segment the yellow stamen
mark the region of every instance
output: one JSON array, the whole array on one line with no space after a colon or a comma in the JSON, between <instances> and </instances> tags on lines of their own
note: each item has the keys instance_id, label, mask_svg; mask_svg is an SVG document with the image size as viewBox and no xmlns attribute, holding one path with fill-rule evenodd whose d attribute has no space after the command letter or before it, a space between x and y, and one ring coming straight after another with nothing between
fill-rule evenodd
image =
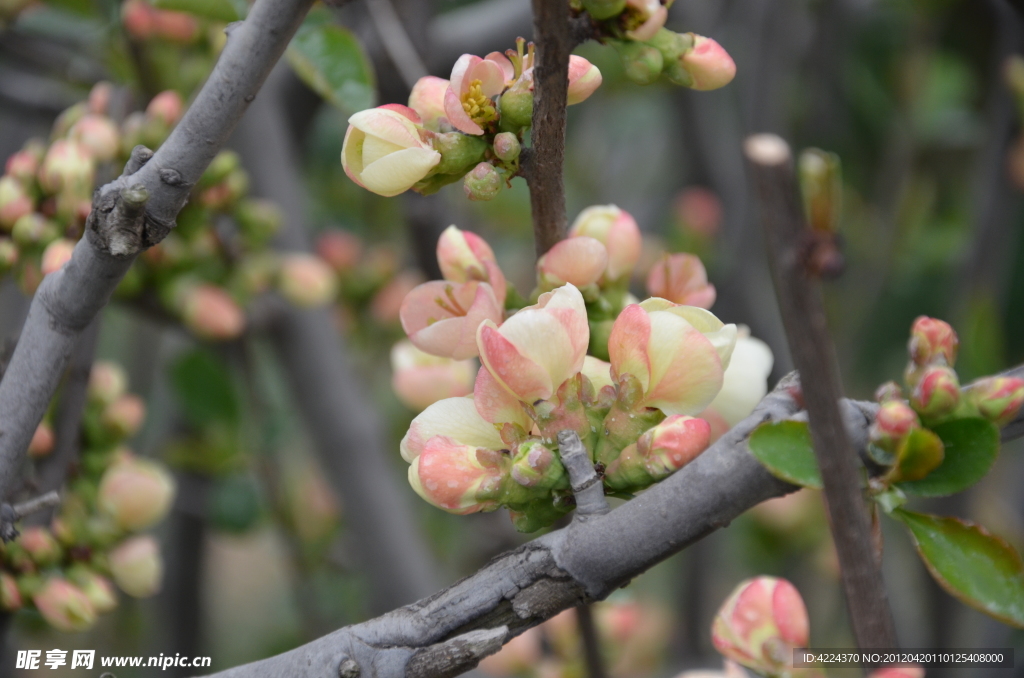
<instances>
[{"instance_id":1,"label":"yellow stamen","mask_svg":"<svg viewBox=\"0 0 1024 678\"><path fill-rule=\"evenodd\" d=\"M471 81L469 91L462 95L461 99L464 110L475 123L482 126L496 119L497 115L493 102L482 93L482 82L480 79Z\"/></svg>"}]
</instances>

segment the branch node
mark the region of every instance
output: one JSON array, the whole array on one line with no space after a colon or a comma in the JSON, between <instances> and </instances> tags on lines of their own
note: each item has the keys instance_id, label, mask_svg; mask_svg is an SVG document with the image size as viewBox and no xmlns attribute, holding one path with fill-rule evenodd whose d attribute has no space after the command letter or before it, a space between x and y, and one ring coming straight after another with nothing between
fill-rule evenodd
<instances>
[{"instance_id":1,"label":"branch node","mask_svg":"<svg viewBox=\"0 0 1024 678\"><path fill-rule=\"evenodd\" d=\"M576 432L571 430L563 430L558 433L559 449L563 464L569 472L571 486L577 503L576 517L582 519L592 515L602 515L611 510L604 495L603 485L585 448Z\"/></svg>"},{"instance_id":2,"label":"branch node","mask_svg":"<svg viewBox=\"0 0 1024 678\"><path fill-rule=\"evenodd\" d=\"M47 493L13 506L7 503L0 504L0 538L5 543L10 542L18 536L19 532L14 525L17 521L30 514L57 506L60 502L60 497L57 491L51 491Z\"/></svg>"},{"instance_id":3,"label":"branch node","mask_svg":"<svg viewBox=\"0 0 1024 678\"><path fill-rule=\"evenodd\" d=\"M158 175L161 181L166 184L173 187L179 187L186 186L187 184L180 172L172 168L163 168L159 170Z\"/></svg>"},{"instance_id":4,"label":"branch node","mask_svg":"<svg viewBox=\"0 0 1024 678\"><path fill-rule=\"evenodd\" d=\"M481 629L468 632L445 641L419 650L408 660L405 673L406 678L452 678L476 666L481 659L500 650L509 633L508 625L492 629Z\"/></svg>"},{"instance_id":5,"label":"branch node","mask_svg":"<svg viewBox=\"0 0 1024 678\"><path fill-rule=\"evenodd\" d=\"M133 149L123 171L121 176L128 176L137 172L154 156L154 152L148 148L142 145L136 145Z\"/></svg>"},{"instance_id":6,"label":"branch node","mask_svg":"<svg viewBox=\"0 0 1024 678\"><path fill-rule=\"evenodd\" d=\"M341 662L338 669L339 678L358 678L361 672L361 668L355 660L346 656Z\"/></svg>"}]
</instances>

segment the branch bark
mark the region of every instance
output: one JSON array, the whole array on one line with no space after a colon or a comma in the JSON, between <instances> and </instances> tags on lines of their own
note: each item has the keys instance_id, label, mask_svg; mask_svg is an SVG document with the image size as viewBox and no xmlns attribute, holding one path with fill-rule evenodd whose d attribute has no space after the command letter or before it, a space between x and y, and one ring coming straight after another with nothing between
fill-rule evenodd
<instances>
[{"instance_id":1,"label":"branch bark","mask_svg":"<svg viewBox=\"0 0 1024 678\"><path fill-rule=\"evenodd\" d=\"M842 390L836 357L829 333L820 287L809 273L804 255L810 231L805 223L803 208L798 196L790 149L780 137L773 135L756 135L748 138L745 147L760 202L777 295L793 360L803 376L802 386L815 451L823 482L830 525L841 568L847 604L856 641L861 648L896 648L895 626L887 598L880 563L876 561L867 506L862 494L854 447L845 429L839 404Z\"/></svg>"},{"instance_id":2,"label":"branch bark","mask_svg":"<svg viewBox=\"0 0 1024 678\"><path fill-rule=\"evenodd\" d=\"M258 0L244 22L230 25L228 42L208 80L178 126L155 154L137 146L121 177L96 191L85 237L76 246L72 258L63 268L45 278L34 298L20 340L0 386L0 498L10 498L19 485L21 465L30 439L43 415L82 332L103 307L139 252L165 238L191 189L225 141L283 52L313 0Z\"/></svg>"},{"instance_id":3,"label":"branch bark","mask_svg":"<svg viewBox=\"0 0 1024 678\"><path fill-rule=\"evenodd\" d=\"M574 45L570 29L568 0L532 0L534 19L535 68L533 121L532 126L532 148L529 154L529 169L526 175L531 197L531 207L537 256L541 255L566 236L567 222L563 176L569 56Z\"/></svg>"}]
</instances>

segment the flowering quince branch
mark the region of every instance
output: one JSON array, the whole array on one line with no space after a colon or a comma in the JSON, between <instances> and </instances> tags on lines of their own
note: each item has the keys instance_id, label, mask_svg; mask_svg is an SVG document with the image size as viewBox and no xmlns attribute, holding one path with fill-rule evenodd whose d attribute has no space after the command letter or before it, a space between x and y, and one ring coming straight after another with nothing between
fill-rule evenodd
<instances>
[{"instance_id":1,"label":"flowering quince branch","mask_svg":"<svg viewBox=\"0 0 1024 678\"><path fill-rule=\"evenodd\" d=\"M17 537L19 533L13 524L26 516L58 506L60 502L60 496L57 491L52 491L13 506L7 503L0 505L0 539L6 543Z\"/></svg>"},{"instance_id":2,"label":"flowering quince branch","mask_svg":"<svg viewBox=\"0 0 1024 678\"><path fill-rule=\"evenodd\" d=\"M155 154L140 146L135 149L121 176L96 192L85 236L76 246L71 260L59 270L45 278L33 300L19 343L0 384L0 497L11 497L20 484L20 462L81 334L104 305L136 257L144 249L161 241L173 227L175 218L192 189L258 91L312 4L312 0L260 1L253 6L246 20L229 28L229 38L214 71L179 125Z\"/></svg>"},{"instance_id":3,"label":"flowering quince branch","mask_svg":"<svg viewBox=\"0 0 1024 678\"><path fill-rule=\"evenodd\" d=\"M838 403L842 394L833 346L828 335L820 288L812 279L799 252L806 233L804 210L798 200L790 150L782 139L773 135L755 135L747 139L745 150L752 169L760 201L777 295L794 361L801 374L807 375L802 384L814 447L823 482L833 539L838 555L855 638L860 647L897 647L894 621L887 599L880 564L875 558L868 512L860 487L860 479L851 443L844 426Z\"/></svg>"}]
</instances>

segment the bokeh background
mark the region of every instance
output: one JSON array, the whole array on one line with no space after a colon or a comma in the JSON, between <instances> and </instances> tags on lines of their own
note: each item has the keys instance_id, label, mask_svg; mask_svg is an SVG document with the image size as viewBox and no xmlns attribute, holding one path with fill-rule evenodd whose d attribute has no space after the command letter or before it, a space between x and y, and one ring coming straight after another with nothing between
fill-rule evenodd
<instances>
[{"instance_id":1,"label":"bokeh background","mask_svg":"<svg viewBox=\"0 0 1024 678\"><path fill-rule=\"evenodd\" d=\"M301 394L310 386L291 377L280 339L255 329L234 342L208 343L134 301L115 301L103 314L96 356L121 362L148 408L144 426L129 444L138 454L163 460L175 469L179 490L172 514L158 529L167 568L163 592L153 600L128 600L84 635L57 634L29 612L16 617L0 673L9 674L16 649L93 648L106 655L210 655L214 670L265 657L413 599L477 569L491 557L530 538L514 532L505 513L452 517L423 503L408 489L397 445L414 413L392 393L388 350L402 335L396 311L405 290L437 275L433 244L449 223L482 234L493 247L507 276L525 295L532 287L534 262L528 191L520 179L490 203L468 203L458 183L434 196L377 197L345 178L338 156L350 111L325 102L283 64L273 74L231 141L248 175L249 193L276 201L290 226L311 238L342 230L358 239L331 319L351 377L336 385L360 406L343 444L326 450L315 434ZM1024 151L1020 151L1021 100L1004 76L1007 57L1024 52L1024 15L1007 0L676 0L667 26L716 38L735 58L738 77L722 91L695 92L665 84L640 88L625 79L615 50L591 42L576 51L600 67L605 83L588 101L569 110L566 168L569 219L590 204L615 204L634 215L646 237L648 266L662 250L700 254L719 293L714 312L726 322L746 323L776 354L772 382L791 369L740 144L750 132L776 132L798 149L818 146L842 158L844 275L825 286L832 330L848 395L867 399L880 382L902 375L909 324L921 313L951 321L961 337L959 372L964 382L1024 361ZM760 573L786 576L807 600L816 646L852 646L820 496L804 490L788 499L768 503L652 570L616 596L617 612L601 612L615 677L674 675L685 668L721 666L708 633L713 613L740 579ZM47 0L31 4L0 30L0 157L7 158L32 137L47 138L56 117L104 79L123 89L138 108L160 90L175 89L187 100L208 73L221 24L200 18L200 37L185 41L132 38L116 0ZM405 102L411 73L447 74L458 55L513 48L515 37L533 34L527 0L392 0L415 60L396 52L396 31L373 0L319 13L356 35L375 74L375 102ZM908 647L1024 647L1024 636L951 600L930 580L903 531L886 525L885 573L902 643ZM1024 471L1019 444L1010 443L987 479L964 495L921 504L930 510L977 520L1018 547L1024 546ZM398 539L402 528L367 535L347 486L395 497L396 519L422 537L422 544L396 544L420 577L387 585L367 539ZM553 627L520 665L491 666L492 675L583 675L570 630ZM0 286L0 337L15 339L30 302L9 275ZM345 449L346 443L385 461L370 471ZM184 674L118 668L117 677ZM973 675L936 668L929 676Z\"/></svg>"}]
</instances>

